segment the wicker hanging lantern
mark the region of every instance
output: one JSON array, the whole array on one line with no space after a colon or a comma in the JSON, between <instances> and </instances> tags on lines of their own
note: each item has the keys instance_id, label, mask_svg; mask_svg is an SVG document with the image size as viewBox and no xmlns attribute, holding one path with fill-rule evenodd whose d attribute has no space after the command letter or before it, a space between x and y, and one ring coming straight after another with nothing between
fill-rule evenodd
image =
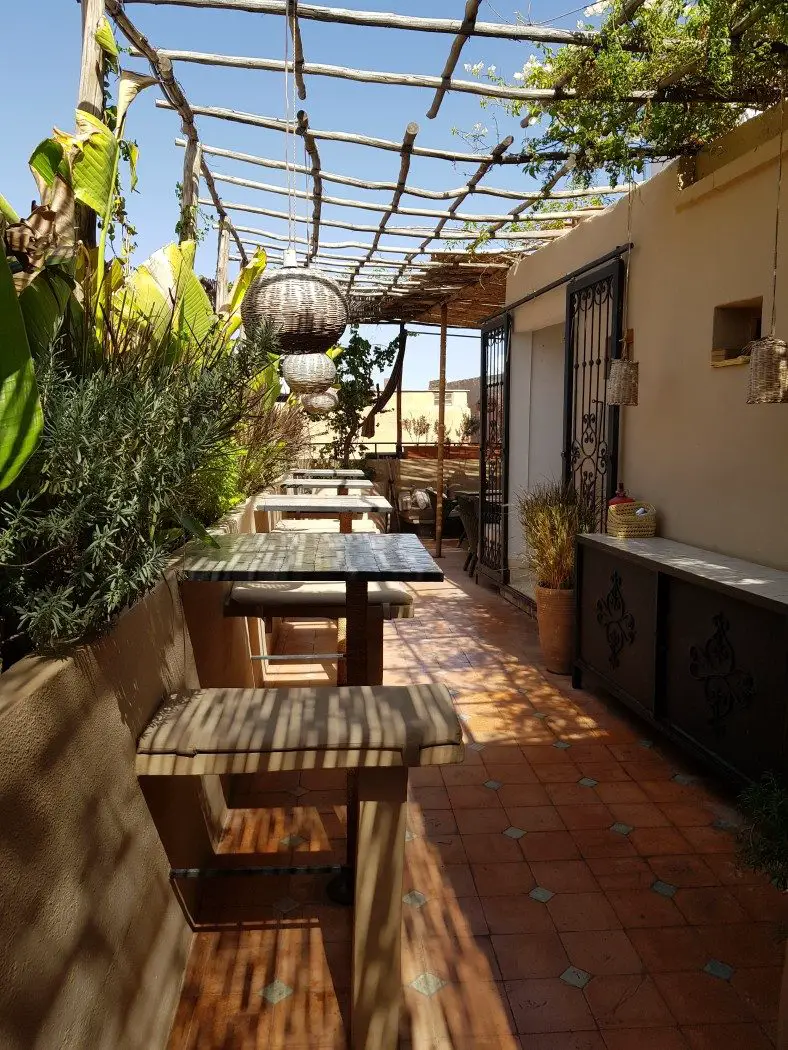
<instances>
[{"instance_id":1,"label":"wicker hanging lantern","mask_svg":"<svg viewBox=\"0 0 788 1050\"><path fill-rule=\"evenodd\" d=\"M318 417L326 415L337 408L339 400L338 395L334 389L332 388L320 393L306 394L301 397L301 405L308 416Z\"/></svg>"},{"instance_id":2,"label":"wicker hanging lantern","mask_svg":"<svg viewBox=\"0 0 788 1050\"><path fill-rule=\"evenodd\" d=\"M743 352L749 355L749 380L747 404L788 403L788 346L785 341L770 336L750 342Z\"/></svg>"},{"instance_id":3,"label":"wicker hanging lantern","mask_svg":"<svg viewBox=\"0 0 788 1050\"><path fill-rule=\"evenodd\" d=\"M283 267L275 271L265 272L253 281L242 302L241 311L244 327L251 333L263 320L272 322L278 334L282 352L287 355L323 353L338 341L347 324L348 316L347 305L338 285L318 268L297 266L295 251L287 250L285 254Z\"/></svg>"},{"instance_id":4,"label":"wicker hanging lantern","mask_svg":"<svg viewBox=\"0 0 788 1050\"><path fill-rule=\"evenodd\" d=\"M317 393L327 390L334 382L336 378L336 368L332 360L324 354L301 354L285 356L282 361L282 374L291 391L295 393Z\"/></svg>"},{"instance_id":5,"label":"wicker hanging lantern","mask_svg":"<svg viewBox=\"0 0 788 1050\"><path fill-rule=\"evenodd\" d=\"M621 357L611 361L607 385L607 393L606 400L609 405L626 406L638 406L639 367L637 363Z\"/></svg>"}]
</instances>

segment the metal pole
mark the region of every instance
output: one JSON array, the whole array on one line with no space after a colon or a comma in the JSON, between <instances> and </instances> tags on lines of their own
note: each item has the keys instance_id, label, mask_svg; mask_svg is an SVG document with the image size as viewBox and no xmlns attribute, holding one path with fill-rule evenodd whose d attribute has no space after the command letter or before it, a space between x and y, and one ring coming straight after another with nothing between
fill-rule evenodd
<instances>
[{"instance_id":1,"label":"metal pole","mask_svg":"<svg viewBox=\"0 0 788 1050\"><path fill-rule=\"evenodd\" d=\"M448 306L443 302L441 309L439 376L438 433L436 476L437 499L436 504L435 539L435 558L442 558L443 506L444 469L445 411L447 324Z\"/></svg>"},{"instance_id":2,"label":"metal pole","mask_svg":"<svg viewBox=\"0 0 788 1050\"><path fill-rule=\"evenodd\" d=\"M96 31L104 12L104 0L81 0L82 16L82 46L77 108L101 119L103 115L103 52L96 39ZM77 236L88 247L96 247L96 215L87 205L78 204L76 218Z\"/></svg>"}]
</instances>

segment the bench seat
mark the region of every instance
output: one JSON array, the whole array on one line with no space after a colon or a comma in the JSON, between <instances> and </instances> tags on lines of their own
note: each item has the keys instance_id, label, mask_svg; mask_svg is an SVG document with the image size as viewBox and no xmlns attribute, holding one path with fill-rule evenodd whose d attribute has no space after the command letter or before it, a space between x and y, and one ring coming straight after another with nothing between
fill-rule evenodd
<instances>
[{"instance_id":1,"label":"bench seat","mask_svg":"<svg viewBox=\"0 0 788 1050\"><path fill-rule=\"evenodd\" d=\"M460 762L463 757L461 726L446 686L435 684L405 686L361 686L254 689L208 689L193 691L164 703L139 738L135 768L138 775L182 775L237 774L301 769L409 767Z\"/></svg>"},{"instance_id":2,"label":"bench seat","mask_svg":"<svg viewBox=\"0 0 788 1050\"><path fill-rule=\"evenodd\" d=\"M321 519L295 518L280 520L274 527L272 531L283 532L299 532L338 533L340 529L340 523L338 519L327 518ZM362 518L352 520L352 533L378 533L381 531L375 520L368 518Z\"/></svg>"},{"instance_id":3,"label":"bench seat","mask_svg":"<svg viewBox=\"0 0 788 1050\"><path fill-rule=\"evenodd\" d=\"M346 597L345 584L341 582L285 582L240 583L233 585L225 607L225 615L268 617L272 616L310 618L337 619L346 615ZM383 619L413 618L413 595L405 588L395 583L384 582L368 584L368 602L371 607L382 607Z\"/></svg>"}]
</instances>

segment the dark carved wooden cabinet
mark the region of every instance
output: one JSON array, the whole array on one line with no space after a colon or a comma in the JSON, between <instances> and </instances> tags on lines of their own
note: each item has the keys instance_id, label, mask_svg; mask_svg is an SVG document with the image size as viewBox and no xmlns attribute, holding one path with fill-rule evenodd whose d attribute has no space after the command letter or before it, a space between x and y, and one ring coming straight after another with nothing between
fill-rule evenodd
<instances>
[{"instance_id":1,"label":"dark carved wooden cabinet","mask_svg":"<svg viewBox=\"0 0 788 1050\"><path fill-rule=\"evenodd\" d=\"M584 672L592 672L618 697L643 716L721 770L740 779L754 779L766 770L785 771L788 700L788 574L661 539L620 541L601 535L580 537L578 544L577 587L577 621L574 683L579 686Z\"/></svg>"}]
</instances>

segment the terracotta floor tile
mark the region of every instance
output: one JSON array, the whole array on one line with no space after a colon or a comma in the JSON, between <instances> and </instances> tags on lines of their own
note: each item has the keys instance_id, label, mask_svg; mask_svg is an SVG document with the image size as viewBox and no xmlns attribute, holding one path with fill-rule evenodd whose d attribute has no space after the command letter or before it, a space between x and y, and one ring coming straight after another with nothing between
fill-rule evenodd
<instances>
[{"instance_id":1,"label":"terracotta floor tile","mask_svg":"<svg viewBox=\"0 0 788 1050\"><path fill-rule=\"evenodd\" d=\"M587 863L581 860L559 860L555 861L530 861L530 867L537 885L551 889L554 893L574 893L593 892L599 889L596 881Z\"/></svg>"},{"instance_id":2,"label":"terracotta floor tile","mask_svg":"<svg viewBox=\"0 0 788 1050\"><path fill-rule=\"evenodd\" d=\"M609 900L625 929L644 927L658 927L683 925L685 920L673 901L650 890L608 890L607 895Z\"/></svg>"},{"instance_id":3,"label":"terracotta floor tile","mask_svg":"<svg viewBox=\"0 0 788 1050\"><path fill-rule=\"evenodd\" d=\"M503 808L497 807L490 809L459 809L454 812L456 824L461 834L503 833L510 825L510 821Z\"/></svg>"},{"instance_id":4,"label":"terracotta floor tile","mask_svg":"<svg viewBox=\"0 0 788 1050\"><path fill-rule=\"evenodd\" d=\"M524 856L527 861L579 859L580 853L574 839L570 833L565 831L557 831L553 832L531 832L519 840L520 847Z\"/></svg>"},{"instance_id":5,"label":"terracotta floor tile","mask_svg":"<svg viewBox=\"0 0 788 1050\"><path fill-rule=\"evenodd\" d=\"M630 781L620 781L604 782L600 781L594 790L601 801L609 805L613 803L642 803L648 801L648 797L639 785Z\"/></svg>"},{"instance_id":6,"label":"terracotta floor tile","mask_svg":"<svg viewBox=\"0 0 788 1050\"><path fill-rule=\"evenodd\" d=\"M620 763L623 769L631 779L641 784L645 781L670 780L674 774L673 768L667 763L660 761L638 760L640 761L627 761Z\"/></svg>"},{"instance_id":7,"label":"terracotta floor tile","mask_svg":"<svg viewBox=\"0 0 788 1050\"><path fill-rule=\"evenodd\" d=\"M482 785L489 777L483 764L469 765L463 763L456 765L450 765L436 768L441 776L444 784L448 787L463 785Z\"/></svg>"},{"instance_id":8,"label":"terracotta floor tile","mask_svg":"<svg viewBox=\"0 0 788 1050\"><path fill-rule=\"evenodd\" d=\"M689 1044L678 1027L640 1028L634 1027L617 1030L606 1030L603 1034L607 1050L690 1050Z\"/></svg>"},{"instance_id":9,"label":"terracotta floor tile","mask_svg":"<svg viewBox=\"0 0 788 1050\"><path fill-rule=\"evenodd\" d=\"M546 806L528 806L506 807L506 811L511 825L527 832L541 832L564 831L564 824L556 808L551 805Z\"/></svg>"},{"instance_id":10,"label":"terracotta floor tile","mask_svg":"<svg viewBox=\"0 0 788 1050\"><path fill-rule=\"evenodd\" d=\"M545 784L554 783L575 783L584 775L574 763L568 762L564 764L534 766L534 771L539 781Z\"/></svg>"},{"instance_id":11,"label":"terracotta floor tile","mask_svg":"<svg viewBox=\"0 0 788 1050\"><path fill-rule=\"evenodd\" d=\"M607 857L589 858L587 863L602 890L648 889L653 883L655 874L643 858L635 856Z\"/></svg>"},{"instance_id":12,"label":"terracotta floor tile","mask_svg":"<svg viewBox=\"0 0 788 1050\"><path fill-rule=\"evenodd\" d=\"M727 962L723 957L711 955L698 930L687 926L672 926L661 928L629 928L628 934L646 969L653 973L664 972L701 971L712 956Z\"/></svg>"},{"instance_id":13,"label":"terracotta floor tile","mask_svg":"<svg viewBox=\"0 0 788 1050\"><path fill-rule=\"evenodd\" d=\"M406 855L417 852L421 847L425 858L433 858L444 864L465 863L468 859L464 848L463 841L459 835L436 835L428 837L417 838L406 844Z\"/></svg>"},{"instance_id":14,"label":"terracotta floor tile","mask_svg":"<svg viewBox=\"0 0 788 1050\"><path fill-rule=\"evenodd\" d=\"M665 827L669 825L668 819L662 811L660 807L653 803L645 802L641 803L612 803L609 807L615 821L627 824L637 829Z\"/></svg>"},{"instance_id":15,"label":"terracotta floor tile","mask_svg":"<svg viewBox=\"0 0 788 1050\"><path fill-rule=\"evenodd\" d=\"M683 888L678 890L673 899L679 909L691 925L705 925L725 923L740 923L746 921L747 914L731 892L722 887L704 887L702 888Z\"/></svg>"},{"instance_id":16,"label":"terracotta floor tile","mask_svg":"<svg viewBox=\"0 0 788 1050\"><path fill-rule=\"evenodd\" d=\"M595 1021L582 992L555 978L548 978L504 982L518 1033L535 1033L592 1031L596 1029Z\"/></svg>"},{"instance_id":17,"label":"terracotta floor tile","mask_svg":"<svg viewBox=\"0 0 788 1050\"><path fill-rule=\"evenodd\" d=\"M598 892L589 893L558 893L546 904L559 932L569 932L595 930L608 930L620 928L620 922L604 893Z\"/></svg>"},{"instance_id":18,"label":"terracotta floor tile","mask_svg":"<svg viewBox=\"0 0 788 1050\"><path fill-rule=\"evenodd\" d=\"M546 784L545 789L550 801L556 805L592 805L599 804L599 797L593 789L576 783L564 782Z\"/></svg>"},{"instance_id":19,"label":"terracotta floor tile","mask_svg":"<svg viewBox=\"0 0 788 1050\"><path fill-rule=\"evenodd\" d=\"M577 763L582 775L595 779L599 782L618 783L632 783L630 776L620 763L612 760L604 763L597 763L582 761Z\"/></svg>"},{"instance_id":20,"label":"terracotta floor tile","mask_svg":"<svg viewBox=\"0 0 788 1050\"><path fill-rule=\"evenodd\" d=\"M687 841L691 844L692 850L701 854L722 853L730 853L733 846L733 837L731 833L711 827L684 827L683 833Z\"/></svg>"},{"instance_id":21,"label":"terracotta floor tile","mask_svg":"<svg viewBox=\"0 0 788 1050\"><path fill-rule=\"evenodd\" d=\"M683 972L670 974L655 974L654 979L668 1006L680 1025L727 1023L752 1020L750 1011L731 984L702 972L698 973Z\"/></svg>"},{"instance_id":22,"label":"terracotta floor tile","mask_svg":"<svg viewBox=\"0 0 788 1050\"><path fill-rule=\"evenodd\" d=\"M497 792L500 802L505 808L527 806L548 806L552 804L550 796L544 786L538 783L529 784L504 784Z\"/></svg>"},{"instance_id":23,"label":"terracotta floor tile","mask_svg":"<svg viewBox=\"0 0 788 1050\"><path fill-rule=\"evenodd\" d=\"M408 822L414 834L422 833L429 837L437 835L454 834L458 833L458 827L454 814L449 810L432 810L416 807L415 819L411 820L411 815L409 814Z\"/></svg>"},{"instance_id":24,"label":"terracotta floor tile","mask_svg":"<svg viewBox=\"0 0 788 1050\"><path fill-rule=\"evenodd\" d=\"M441 898L430 899L421 907L416 909L408 908L403 912L403 925L407 937L428 938L441 934L462 941L474 936L486 936L489 930L480 899L476 896L471 897Z\"/></svg>"},{"instance_id":25,"label":"terracotta floor tile","mask_svg":"<svg viewBox=\"0 0 788 1050\"><path fill-rule=\"evenodd\" d=\"M675 1021L652 978L644 974L631 975L614 975L594 977L584 990L585 995L594 1016L601 1029L618 1028L674 1027Z\"/></svg>"},{"instance_id":26,"label":"terracotta floor tile","mask_svg":"<svg viewBox=\"0 0 788 1050\"><path fill-rule=\"evenodd\" d=\"M468 860L472 863L478 863L517 862L522 861L522 853L517 841L499 832L490 834L485 833L462 836L462 840Z\"/></svg>"},{"instance_id":27,"label":"terracotta floor tile","mask_svg":"<svg viewBox=\"0 0 788 1050\"><path fill-rule=\"evenodd\" d=\"M661 857L649 857L648 862L657 879L669 884L679 887L700 887L719 886L718 878L702 857L695 855L669 855Z\"/></svg>"},{"instance_id":28,"label":"terracotta floor tile","mask_svg":"<svg viewBox=\"0 0 788 1050\"><path fill-rule=\"evenodd\" d=\"M564 1032L533 1034L528 1035L526 1042L522 1044L525 1050L606 1050L601 1034L595 1031L583 1032Z\"/></svg>"},{"instance_id":29,"label":"terracotta floor tile","mask_svg":"<svg viewBox=\"0 0 788 1050\"><path fill-rule=\"evenodd\" d=\"M782 965L768 967L754 967L737 969L732 978L731 983L757 1020L762 1023L777 1020L782 974Z\"/></svg>"},{"instance_id":30,"label":"terracotta floor tile","mask_svg":"<svg viewBox=\"0 0 788 1050\"><path fill-rule=\"evenodd\" d=\"M495 896L515 896L528 893L536 885L530 868L528 864L521 860L515 863L502 863L472 864L471 868L478 895L483 898Z\"/></svg>"},{"instance_id":31,"label":"terracotta floor tile","mask_svg":"<svg viewBox=\"0 0 788 1050\"><path fill-rule=\"evenodd\" d=\"M559 977L570 964L563 945L557 933L551 932L496 935L492 936L492 943L501 973L505 980L516 980L530 978Z\"/></svg>"},{"instance_id":32,"label":"terracotta floor tile","mask_svg":"<svg viewBox=\"0 0 788 1050\"><path fill-rule=\"evenodd\" d=\"M402 952L402 982L408 984L424 972L431 973L443 980L451 983L488 982L498 981L501 976L497 960L489 937L464 937L459 940L444 932L433 936L421 938L404 937Z\"/></svg>"},{"instance_id":33,"label":"terracotta floor tile","mask_svg":"<svg viewBox=\"0 0 788 1050\"><path fill-rule=\"evenodd\" d=\"M638 853L644 856L662 856L670 854L688 854L693 852L693 848L682 834L676 828L670 827L649 828L637 829L630 834L629 839ZM699 829L682 829L687 832Z\"/></svg>"},{"instance_id":34,"label":"terracotta floor tile","mask_svg":"<svg viewBox=\"0 0 788 1050\"><path fill-rule=\"evenodd\" d=\"M617 929L593 930L561 933L561 939L572 965L586 971L594 976L615 974L616 975L640 973L643 969L643 964L630 939L624 931Z\"/></svg>"},{"instance_id":35,"label":"terracotta floor tile","mask_svg":"<svg viewBox=\"0 0 788 1050\"><path fill-rule=\"evenodd\" d=\"M469 982L462 984L448 984L428 999L410 987L404 989L400 1030L403 1044L410 1043L414 1050L428 1049L449 1050L458 1047L468 1050L473 1047L492 1048L496 1043L507 1050L513 1046L514 1025L503 984L495 982Z\"/></svg>"},{"instance_id":36,"label":"terracotta floor tile","mask_svg":"<svg viewBox=\"0 0 788 1050\"><path fill-rule=\"evenodd\" d=\"M504 897L498 896L482 898L482 908L491 934L538 933L556 931L547 907L525 895Z\"/></svg>"},{"instance_id":37,"label":"terracotta floor tile","mask_svg":"<svg viewBox=\"0 0 788 1050\"><path fill-rule=\"evenodd\" d=\"M527 762L517 763L501 763L485 758L484 764L487 774L485 778L497 780L506 785L515 784L539 784L539 779L531 766Z\"/></svg>"},{"instance_id":38,"label":"terracotta floor tile","mask_svg":"<svg viewBox=\"0 0 788 1050\"><path fill-rule=\"evenodd\" d=\"M684 803L696 806L698 798L698 792L696 786L681 784L670 779L665 779L661 777L654 779L645 777L638 780L639 785L651 800L658 803L666 802L671 803Z\"/></svg>"},{"instance_id":39,"label":"terracotta floor tile","mask_svg":"<svg viewBox=\"0 0 788 1050\"><path fill-rule=\"evenodd\" d=\"M741 924L709 925L697 927L697 932L710 957L723 961L737 968L744 967L761 967L778 966L782 963L785 952L784 940L779 925L771 923L755 923L749 921Z\"/></svg>"},{"instance_id":40,"label":"terracotta floor tile","mask_svg":"<svg viewBox=\"0 0 788 1050\"><path fill-rule=\"evenodd\" d=\"M409 788L409 797L425 809L441 810L450 809L451 805L447 790L442 786L433 787L429 786L420 787L415 785L414 787Z\"/></svg>"},{"instance_id":41,"label":"terracotta floor tile","mask_svg":"<svg viewBox=\"0 0 788 1050\"><path fill-rule=\"evenodd\" d=\"M600 802L592 805L560 805L556 807L567 829L572 830L599 829L608 828L614 821L609 808Z\"/></svg>"},{"instance_id":42,"label":"terracotta floor tile","mask_svg":"<svg viewBox=\"0 0 788 1050\"><path fill-rule=\"evenodd\" d=\"M754 921L762 921L785 922L788 918L788 895L782 893L770 884L757 884L731 887L731 891Z\"/></svg>"},{"instance_id":43,"label":"terracotta floor tile","mask_svg":"<svg viewBox=\"0 0 788 1050\"><path fill-rule=\"evenodd\" d=\"M573 758L569 749L560 749L548 744L540 745L524 745L521 750L526 759L536 768L545 765L568 765L573 764Z\"/></svg>"},{"instance_id":44,"label":"terracotta floor tile","mask_svg":"<svg viewBox=\"0 0 788 1050\"><path fill-rule=\"evenodd\" d=\"M435 766L427 766L423 767L417 767L410 769L408 779L409 785L418 786L443 786L444 782L441 767ZM463 768L456 766L450 766L446 769Z\"/></svg>"},{"instance_id":45,"label":"terracotta floor tile","mask_svg":"<svg viewBox=\"0 0 788 1050\"><path fill-rule=\"evenodd\" d=\"M453 809L486 809L497 808L501 806L497 791L493 790L482 785L466 785L462 786L451 786L446 789Z\"/></svg>"},{"instance_id":46,"label":"terracotta floor tile","mask_svg":"<svg viewBox=\"0 0 788 1050\"><path fill-rule=\"evenodd\" d=\"M704 854L703 859L724 885L738 886L762 884L767 882L764 876L741 866L736 853L720 853Z\"/></svg>"},{"instance_id":47,"label":"terracotta floor tile","mask_svg":"<svg viewBox=\"0 0 788 1050\"><path fill-rule=\"evenodd\" d=\"M735 1024L685 1026L681 1030L691 1050L773 1050L771 1042L757 1024L751 1023Z\"/></svg>"},{"instance_id":48,"label":"terracotta floor tile","mask_svg":"<svg viewBox=\"0 0 788 1050\"><path fill-rule=\"evenodd\" d=\"M685 803L662 802L661 808L666 817L675 825L681 827L704 826L711 824L714 819L713 813L701 806Z\"/></svg>"},{"instance_id":49,"label":"terracotta floor tile","mask_svg":"<svg viewBox=\"0 0 788 1050\"><path fill-rule=\"evenodd\" d=\"M587 830L579 830L572 832L573 837L582 856L588 860L602 858L635 856L636 851L628 836L621 835L608 829L591 829Z\"/></svg>"},{"instance_id":50,"label":"terracotta floor tile","mask_svg":"<svg viewBox=\"0 0 788 1050\"><path fill-rule=\"evenodd\" d=\"M506 744L486 744L480 754L485 765L493 764L508 765L514 764L527 765L527 758L517 743L513 741L512 743Z\"/></svg>"}]
</instances>

